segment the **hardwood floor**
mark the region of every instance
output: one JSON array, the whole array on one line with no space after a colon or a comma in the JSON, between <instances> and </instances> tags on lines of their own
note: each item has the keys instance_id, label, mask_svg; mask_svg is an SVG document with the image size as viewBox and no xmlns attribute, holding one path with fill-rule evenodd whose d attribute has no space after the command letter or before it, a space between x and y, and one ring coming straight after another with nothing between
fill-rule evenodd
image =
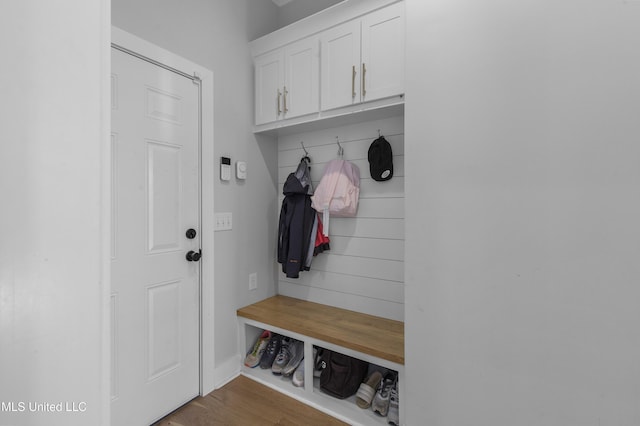
<instances>
[{"instance_id":1,"label":"hardwood floor","mask_svg":"<svg viewBox=\"0 0 640 426\"><path fill-rule=\"evenodd\" d=\"M347 424L243 376L239 376L221 388L203 397L198 397L153 425L156 426L189 426L222 425L234 426L267 425L303 425L308 426L345 425Z\"/></svg>"}]
</instances>

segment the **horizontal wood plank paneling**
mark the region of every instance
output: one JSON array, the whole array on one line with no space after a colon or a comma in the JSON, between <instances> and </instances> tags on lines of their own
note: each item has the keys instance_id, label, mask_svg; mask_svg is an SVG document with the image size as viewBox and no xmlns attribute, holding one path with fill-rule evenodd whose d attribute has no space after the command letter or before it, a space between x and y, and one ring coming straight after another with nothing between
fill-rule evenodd
<instances>
[{"instance_id":1,"label":"horizontal wood plank paneling","mask_svg":"<svg viewBox=\"0 0 640 426\"><path fill-rule=\"evenodd\" d=\"M331 238L331 248L330 253L335 255L358 256L366 257L376 259L384 259L404 261L404 240L396 240L369 238L353 237L345 237L333 235Z\"/></svg>"},{"instance_id":2,"label":"horizontal wood plank paneling","mask_svg":"<svg viewBox=\"0 0 640 426\"><path fill-rule=\"evenodd\" d=\"M350 276L334 273L327 273L319 271L311 271L311 273L297 280L293 279L283 278L279 283L280 287L285 284L330 292L333 296L336 302L341 299L347 297L355 297L369 301L375 300L383 302L390 302L399 304L403 304L403 287L402 283L391 282L367 278ZM356 310L361 312L372 313L368 311L363 311L367 308L365 304L361 308ZM333 278L333 281L328 281L327 278ZM333 306L338 306L333 303L327 303ZM314 300L313 300L320 303L325 303ZM304 300L312 300L307 298Z\"/></svg>"},{"instance_id":3,"label":"horizontal wood plank paneling","mask_svg":"<svg viewBox=\"0 0 640 426\"><path fill-rule=\"evenodd\" d=\"M353 162L360 170L360 197L357 216L353 218L330 218L330 250L315 257L310 270L301 273L299 279L290 279L279 272L279 294L398 320L403 320L404 284L404 123L403 115L374 121L296 134L281 136L278 141L278 181L279 186L278 209L283 201L282 187L288 175L295 170L301 158L305 155L300 142L303 142L311 161L311 177L315 189L319 185L326 163L337 157L336 135L344 151L344 159ZM394 156L394 176L390 181L378 182L372 179L369 172L368 147L378 136L378 130L390 142Z\"/></svg>"},{"instance_id":4,"label":"horizontal wood plank paneling","mask_svg":"<svg viewBox=\"0 0 640 426\"><path fill-rule=\"evenodd\" d=\"M360 198L357 211L357 218L382 219L404 219L404 198L396 198L398 197L386 198L379 197L375 198ZM279 197L279 202L281 206L284 197L283 195Z\"/></svg>"},{"instance_id":5,"label":"horizontal wood plank paneling","mask_svg":"<svg viewBox=\"0 0 640 426\"><path fill-rule=\"evenodd\" d=\"M312 287L283 281L279 285L280 294L287 296L329 305L344 309L380 316L399 321L404 321L404 303L395 303L390 301L371 298L364 296L345 294L341 294L338 298L335 292L316 287Z\"/></svg>"},{"instance_id":6,"label":"horizontal wood plank paneling","mask_svg":"<svg viewBox=\"0 0 640 426\"><path fill-rule=\"evenodd\" d=\"M283 276L280 282L288 282L294 284L306 285L317 288L334 291L341 294L363 295L369 298L392 301L398 303L403 302L404 287L403 282L387 280L379 278L375 278L337 272L331 272L314 269L303 275L302 273L298 279L291 279Z\"/></svg>"},{"instance_id":7,"label":"horizontal wood plank paneling","mask_svg":"<svg viewBox=\"0 0 640 426\"><path fill-rule=\"evenodd\" d=\"M316 257L313 262L313 271L331 272L363 278L372 278L382 280L394 281L400 283L404 281L404 262L393 260L365 258L365 257L338 255L327 252Z\"/></svg>"},{"instance_id":8,"label":"horizontal wood plank paneling","mask_svg":"<svg viewBox=\"0 0 640 426\"><path fill-rule=\"evenodd\" d=\"M344 149L344 158L353 161L363 159L368 159L368 150L370 143L378 137L376 136L353 140L344 140L340 139L340 144ZM335 138L325 141L319 145L311 145L307 142L303 141L305 147L311 155L312 162L320 164L320 160L327 161L336 157L338 147ZM282 158L282 163L279 162L279 167L295 167L304 153L299 140L298 144L292 149L278 152ZM404 156L404 136L401 134L392 134L390 135L385 135L385 139L390 143L392 150L394 156Z\"/></svg>"},{"instance_id":9,"label":"horizontal wood plank paneling","mask_svg":"<svg viewBox=\"0 0 640 426\"><path fill-rule=\"evenodd\" d=\"M404 219L400 219L350 218L331 218L330 223L330 234L334 235L354 237L378 238L387 239L404 239Z\"/></svg>"},{"instance_id":10,"label":"horizontal wood plank paneling","mask_svg":"<svg viewBox=\"0 0 640 426\"><path fill-rule=\"evenodd\" d=\"M361 183L364 181L377 185L381 185L383 189L389 185L393 179L400 177L404 177L404 155L393 155L394 176L391 181L377 182L370 177L369 164L367 158L355 159L350 159L345 156L344 158L350 161L359 168L361 179ZM325 161L321 162L312 162L311 167L311 176L314 188L318 185L328 161L337 157L334 152L333 155ZM300 156L294 165L286 166L279 166L278 171L278 181L280 189L290 173L294 172L302 156ZM314 161L313 156L311 161Z\"/></svg>"}]
</instances>

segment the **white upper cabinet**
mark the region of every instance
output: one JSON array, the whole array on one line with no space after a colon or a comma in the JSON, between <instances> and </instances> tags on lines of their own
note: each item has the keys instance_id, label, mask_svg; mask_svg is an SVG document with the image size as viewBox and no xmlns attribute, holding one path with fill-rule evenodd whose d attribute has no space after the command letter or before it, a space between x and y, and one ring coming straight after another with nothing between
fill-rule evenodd
<instances>
[{"instance_id":1,"label":"white upper cabinet","mask_svg":"<svg viewBox=\"0 0 640 426\"><path fill-rule=\"evenodd\" d=\"M362 22L361 46L362 74L362 86L361 97L362 101L369 101L397 95L404 93L404 73L405 51L404 35L405 31L404 20L404 6L401 2L363 17Z\"/></svg>"},{"instance_id":2,"label":"white upper cabinet","mask_svg":"<svg viewBox=\"0 0 640 426\"><path fill-rule=\"evenodd\" d=\"M254 62L255 68L255 120L256 124L260 124L272 122L281 118L282 110L282 100L284 84L284 58L281 50L256 57Z\"/></svg>"},{"instance_id":3,"label":"white upper cabinet","mask_svg":"<svg viewBox=\"0 0 640 426\"><path fill-rule=\"evenodd\" d=\"M285 87L284 92L286 105L284 107L284 118L291 118L312 113L319 111L319 42L317 37L313 37L291 44L285 48Z\"/></svg>"},{"instance_id":4,"label":"white upper cabinet","mask_svg":"<svg viewBox=\"0 0 640 426\"><path fill-rule=\"evenodd\" d=\"M322 94L321 99L321 110L327 110L360 102L360 84L359 80L361 61L360 62L361 28L360 20L348 22L326 31L321 36L321 52L322 56L321 77Z\"/></svg>"},{"instance_id":5,"label":"white upper cabinet","mask_svg":"<svg viewBox=\"0 0 640 426\"><path fill-rule=\"evenodd\" d=\"M404 94L404 3L397 3L376 11L323 32L320 37L321 47L321 110L328 110L368 101Z\"/></svg>"},{"instance_id":6,"label":"white upper cabinet","mask_svg":"<svg viewBox=\"0 0 640 426\"><path fill-rule=\"evenodd\" d=\"M255 69L255 119L256 125L318 112L319 108L319 46L317 37L310 37L263 55L256 57L254 61Z\"/></svg>"},{"instance_id":7,"label":"white upper cabinet","mask_svg":"<svg viewBox=\"0 0 640 426\"><path fill-rule=\"evenodd\" d=\"M255 71L255 133L286 128L290 131L319 124L320 120L337 122L341 117L356 120L381 110L395 111L404 104L404 2L392 0L352 0L342 2L251 42Z\"/></svg>"}]
</instances>

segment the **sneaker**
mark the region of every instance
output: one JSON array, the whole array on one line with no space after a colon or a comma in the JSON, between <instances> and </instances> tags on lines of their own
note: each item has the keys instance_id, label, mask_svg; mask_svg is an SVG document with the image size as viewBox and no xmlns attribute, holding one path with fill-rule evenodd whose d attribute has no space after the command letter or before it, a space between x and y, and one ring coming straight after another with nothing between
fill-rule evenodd
<instances>
[{"instance_id":1,"label":"sneaker","mask_svg":"<svg viewBox=\"0 0 640 426\"><path fill-rule=\"evenodd\" d=\"M360 408L365 409L370 407L371 402L375 395L383 376L380 371L373 371L359 387L356 394L356 403Z\"/></svg>"},{"instance_id":2,"label":"sneaker","mask_svg":"<svg viewBox=\"0 0 640 426\"><path fill-rule=\"evenodd\" d=\"M281 344L282 340L282 336L278 334L273 333L267 345L263 355L260 362L260 368L265 369L271 368L274 361L280 349Z\"/></svg>"},{"instance_id":3,"label":"sneaker","mask_svg":"<svg viewBox=\"0 0 640 426\"><path fill-rule=\"evenodd\" d=\"M256 367L259 363L267 345L271 337L271 332L265 329L258 338L255 343L252 350L248 353L244 361L244 365L248 367L252 368Z\"/></svg>"},{"instance_id":4,"label":"sneaker","mask_svg":"<svg viewBox=\"0 0 640 426\"><path fill-rule=\"evenodd\" d=\"M280 349L272 365L271 369L273 374L277 375L281 375L284 368L288 363L291 357L290 346L292 345L293 341L287 337L283 337L281 343Z\"/></svg>"},{"instance_id":5,"label":"sneaker","mask_svg":"<svg viewBox=\"0 0 640 426\"><path fill-rule=\"evenodd\" d=\"M399 399L397 387L397 382L396 385L391 389L389 401L389 406L387 418L389 424L396 426L399 426Z\"/></svg>"},{"instance_id":6,"label":"sneaker","mask_svg":"<svg viewBox=\"0 0 640 426\"><path fill-rule=\"evenodd\" d=\"M292 381L293 385L299 387L303 387L304 385L304 378L305 374L304 363L302 360L299 365L296 369L293 376Z\"/></svg>"},{"instance_id":7,"label":"sneaker","mask_svg":"<svg viewBox=\"0 0 640 426\"><path fill-rule=\"evenodd\" d=\"M301 341L293 341L290 347L291 356L287 365L283 368L282 373L285 376L290 376L296 369L302 360L304 356L304 343Z\"/></svg>"},{"instance_id":8,"label":"sneaker","mask_svg":"<svg viewBox=\"0 0 640 426\"><path fill-rule=\"evenodd\" d=\"M396 374L392 372L388 372L380 383L377 391L371 404L372 410L383 417L387 415L389 407L389 400L391 391L395 386L397 379Z\"/></svg>"}]
</instances>

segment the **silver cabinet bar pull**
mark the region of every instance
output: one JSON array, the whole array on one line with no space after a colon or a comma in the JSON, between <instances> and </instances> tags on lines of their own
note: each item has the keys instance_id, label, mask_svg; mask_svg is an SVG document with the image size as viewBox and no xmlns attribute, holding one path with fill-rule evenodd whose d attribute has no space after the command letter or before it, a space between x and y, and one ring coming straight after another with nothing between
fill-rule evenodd
<instances>
[{"instance_id":1,"label":"silver cabinet bar pull","mask_svg":"<svg viewBox=\"0 0 640 426\"><path fill-rule=\"evenodd\" d=\"M355 98L356 96L355 87L356 69L355 65L353 66L352 67L352 98Z\"/></svg>"},{"instance_id":2,"label":"silver cabinet bar pull","mask_svg":"<svg viewBox=\"0 0 640 426\"><path fill-rule=\"evenodd\" d=\"M281 93L279 89L277 91L277 115L279 116L281 113L282 112L280 106Z\"/></svg>"},{"instance_id":3,"label":"silver cabinet bar pull","mask_svg":"<svg viewBox=\"0 0 640 426\"><path fill-rule=\"evenodd\" d=\"M362 63L362 96L363 98L366 94L366 82L365 84L366 78L366 68L365 63Z\"/></svg>"},{"instance_id":4,"label":"silver cabinet bar pull","mask_svg":"<svg viewBox=\"0 0 640 426\"><path fill-rule=\"evenodd\" d=\"M287 96L288 92L286 88L286 86L284 86L283 91L283 112L286 113L288 112L287 103Z\"/></svg>"}]
</instances>

